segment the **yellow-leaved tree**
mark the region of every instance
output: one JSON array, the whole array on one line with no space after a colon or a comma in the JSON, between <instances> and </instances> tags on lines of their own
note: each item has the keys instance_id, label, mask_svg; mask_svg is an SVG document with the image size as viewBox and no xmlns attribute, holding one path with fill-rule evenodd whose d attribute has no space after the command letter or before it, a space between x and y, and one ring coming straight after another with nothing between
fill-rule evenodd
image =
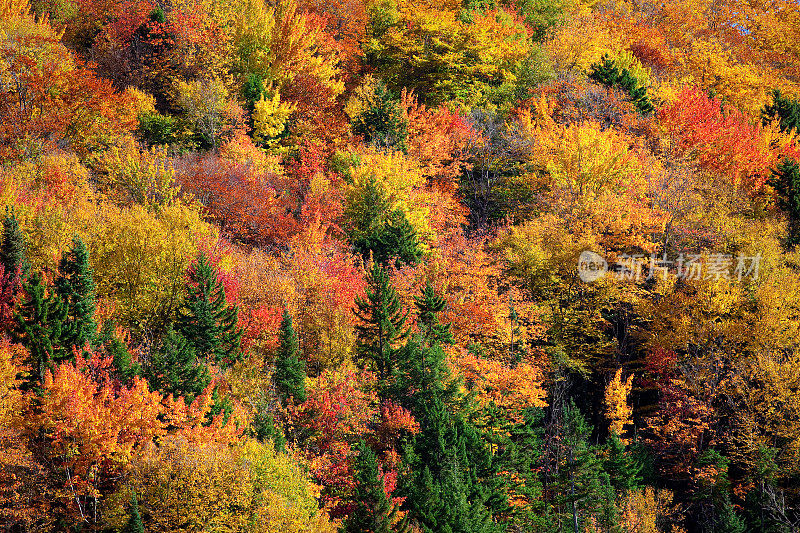
<instances>
[{"instance_id":1,"label":"yellow-leaved tree","mask_svg":"<svg viewBox=\"0 0 800 533\"><path fill-rule=\"evenodd\" d=\"M607 386L605 392L604 401L606 409L606 418L609 422L609 433L617 435L622 443L626 445L630 442L630 439L624 437L626 426L631 426L633 423L631 416L633 411L628 399L631 391L633 380L633 375L628 376L626 380L622 380L622 368L616 370L616 372L614 376Z\"/></svg>"}]
</instances>

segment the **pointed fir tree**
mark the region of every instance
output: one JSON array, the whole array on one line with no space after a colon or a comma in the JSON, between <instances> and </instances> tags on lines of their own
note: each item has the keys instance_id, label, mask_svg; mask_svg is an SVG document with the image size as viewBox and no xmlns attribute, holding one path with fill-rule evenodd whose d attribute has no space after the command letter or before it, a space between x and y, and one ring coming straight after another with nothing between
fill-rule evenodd
<instances>
[{"instance_id":1,"label":"pointed fir tree","mask_svg":"<svg viewBox=\"0 0 800 533\"><path fill-rule=\"evenodd\" d=\"M0 329L7 330L12 329L15 309L24 278L28 268L25 256L25 245L23 236L13 211L7 208L3 223L3 229L2 242L0 242Z\"/></svg>"},{"instance_id":2,"label":"pointed fir tree","mask_svg":"<svg viewBox=\"0 0 800 533\"><path fill-rule=\"evenodd\" d=\"M207 357L216 364L225 366L242 359L241 342L242 331L238 323L238 307L227 303L224 286L217 276L217 272L203 252L189 271L189 283L187 287L187 296L178 314L176 328L193 346L198 356Z\"/></svg>"},{"instance_id":3,"label":"pointed fir tree","mask_svg":"<svg viewBox=\"0 0 800 533\"><path fill-rule=\"evenodd\" d=\"M528 407L522 410L522 420L510 422L504 420L494 426L500 430L490 432L497 439L496 443L500 451L498 455L498 468L502 471L513 473L509 478L509 487L513 493L523 496L523 503L514 507L511 513L513 520L522 530L545 529L543 517L542 485L537 473L543 445L543 412L540 408ZM500 409L495 407L500 418Z\"/></svg>"},{"instance_id":4,"label":"pointed fir tree","mask_svg":"<svg viewBox=\"0 0 800 533\"><path fill-rule=\"evenodd\" d=\"M745 522L735 511L729 495L727 494L719 506L716 523L714 529L715 533L745 533L747 529Z\"/></svg>"},{"instance_id":5,"label":"pointed fir tree","mask_svg":"<svg viewBox=\"0 0 800 533\"><path fill-rule=\"evenodd\" d=\"M15 326L14 337L16 342L20 342L27 348L29 353L27 362L31 373L30 382L43 383L46 370L52 370L56 363L72 358L72 352L64 347L67 316L67 309L61 299L47 290L43 277L39 272L30 276L23 285L25 297L15 315Z\"/></svg>"},{"instance_id":6,"label":"pointed fir tree","mask_svg":"<svg viewBox=\"0 0 800 533\"><path fill-rule=\"evenodd\" d=\"M382 386L386 386L386 382L396 365L397 345L409 335L405 323L408 315L403 310L395 290L390 282L388 272L380 265L375 263L367 274L366 298L357 297L355 302L357 307L354 312L360 323L356 327L357 335L356 354L359 359L370 364L377 373Z\"/></svg>"},{"instance_id":7,"label":"pointed fir tree","mask_svg":"<svg viewBox=\"0 0 800 533\"><path fill-rule=\"evenodd\" d=\"M379 473L378 463L374 452L362 442L355 446L357 454L354 461L354 478L355 486L353 496L355 507L344 522L341 531L345 533L409 533L411 530L406 519L397 520L397 507L386 494L383 480Z\"/></svg>"},{"instance_id":8,"label":"pointed fir tree","mask_svg":"<svg viewBox=\"0 0 800 533\"><path fill-rule=\"evenodd\" d=\"M279 333L280 343L276 355L273 379L279 399L285 404L288 398L293 398L295 403L301 403L306 400L305 381L306 377L305 362L299 358L299 344L297 335L293 327L291 316L285 308L284 310Z\"/></svg>"},{"instance_id":9,"label":"pointed fir tree","mask_svg":"<svg viewBox=\"0 0 800 533\"><path fill-rule=\"evenodd\" d=\"M570 524L569 529L580 531L589 516L605 516L609 521L616 511L608 507L614 503L608 501L610 479L603 469L596 450L589 442L592 429L574 402L570 400L564 406L560 432L558 456L564 459L558 470L559 475L554 488L557 494L554 500L557 506L567 511L558 519Z\"/></svg>"},{"instance_id":10,"label":"pointed fir tree","mask_svg":"<svg viewBox=\"0 0 800 533\"><path fill-rule=\"evenodd\" d=\"M392 210L385 189L372 176L361 191L360 196L352 201L345 211L345 217L349 222L349 236L355 251L366 259L372 257L373 261L386 265L393 259L396 267L406 264L412 265L417 264L422 256L422 249L417 234L401 210Z\"/></svg>"},{"instance_id":11,"label":"pointed fir tree","mask_svg":"<svg viewBox=\"0 0 800 533\"><path fill-rule=\"evenodd\" d=\"M415 298L415 305L417 309L417 322L423 339L432 344L454 344L454 339L450 329L450 324L443 324L439 321L438 314L444 310L447 302L433 290L429 283L421 292L420 296Z\"/></svg>"},{"instance_id":12,"label":"pointed fir tree","mask_svg":"<svg viewBox=\"0 0 800 533\"><path fill-rule=\"evenodd\" d=\"M145 366L144 373L152 390L159 390L166 394L172 394L175 398L183 397L187 405L209 385L211 379L205 363L198 359L193 345L179 333L170 328L161 340L157 347L151 354L149 363Z\"/></svg>"},{"instance_id":13,"label":"pointed fir tree","mask_svg":"<svg viewBox=\"0 0 800 533\"><path fill-rule=\"evenodd\" d=\"M634 105L638 112L645 115L651 113L655 109L647 93L646 87L638 85L638 81L626 68L618 68L615 61L604 55L600 63L593 64L589 74L589 78L599 83L608 87L616 87L626 92Z\"/></svg>"},{"instance_id":14,"label":"pointed fir tree","mask_svg":"<svg viewBox=\"0 0 800 533\"><path fill-rule=\"evenodd\" d=\"M15 272L19 271L21 276L26 275L29 268L27 262L25 240L13 210L7 210L3 222L3 227L2 244L0 244L0 262L3 266L6 273Z\"/></svg>"},{"instance_id":15,"label":"pointed fir tree","mask_svg":"<svg viewBox=\"0 0 800 533\"><path fill-rule=\"evenodd\" d=\"M128 521L123 529L123 533L144 533L144 528L139 509L137 497L135 492L132 492L131 496L129 517Z\"/></svg>"},{"instance_id":16,"label":"pointed fir tree","mask_svg":"<svg viewBox=\"0 0 800 533\"><path fill-rule=\"evenodd\" d=\"M778 206L786 213L788 220L788 228L787 245L789 249L794 248L800 241L800 166L797 161L785 157L772 172L770 183L778 194Z\"/></svg>"},{"instance_id":17,"label":"pointed fir tree","mask_svg":"<svg viewBox=\"0 0 800 533\"><path fill-rule=\"evenodd\" d=\"M117 378L124 382L128 382L132 378L141 374L141 367L129 350L125 342L118 337L115 331L115 324L113 320L109 319L104 322L96 340L97 345L103 348L112 359L112 365Z\"/></svg>"},{"instance_id":18,"label":"pointed fir tree","mask_svg":"<svg viewBox=\"0 0 800 533\"><path fill-rule=\"evenodd\" d=\"M408 124L399 103L385 86L378 81L375 88L371 106L353 119L352 124L353 132L363 136L365 142L373 144L379 148L389 148L399 150L405 153L407 149Z\"/></svg>"},{"instance_id":19,"label":"pointed fir tree","mask_svg":"<svg viewBox=\"0 0 800 533\"><path fill-rule=\"evenodd\" d=\"M625 446L616 433L612 433L609 438L606 444L607 452L607 457L604 464L604 470L609 474L611 483L617 491L626 492L635 489L640 485L641 479L640 473L642 469L642 466Z\"/></svg>"},{"instance_id":20,"label":"pointed fir tree","mask_svg":"<svg viewBox=\"0 0 800 533\"><path fill-rule=\"evenodd\" d=\"M65 344L70 347L75 346L81 349L94 344L97 332L97 326L94 318L96 303L92 269L89 263L89 253L83 241L76 236L69 251L63 254L59 267L59 274L55 282L55 291L67 307L67 328L65 332Z\"/></svg>"},{"instance_id":21,"label":"pointed fir tree","mask_svg":"<svg viewBox=\"0 0 800 533\"><path fill-rule=\"evenodd\" d=\"M491 532L501 530L493 519L493 511L506 510L508 506L504 495L498 489L498 471L488 448L486 440L460 412L451 412L453 389L428 379L429 386L419 386L419 391L415 396L415 407L412 412L420 424L420 431L405 452L405 458L411 469L411 475L404 481L402 493L406 498L405 504L412 519L424 532L455 531Z\"/></svg>"},{"instance_id":22,"label":"pointed fir tree","mask_svg":"<svg viewBox=\"0 0 800 533\"><path fill-rule=\"evenodd\" d=\"M779 90L774 90L772 94L773 98L773 103L765 106L762 112L762 122L766 125L777 118L781 132L791 132L793 129L796 133L800 133L800 101L783 96Z\"/></svg>"}]
</instances>

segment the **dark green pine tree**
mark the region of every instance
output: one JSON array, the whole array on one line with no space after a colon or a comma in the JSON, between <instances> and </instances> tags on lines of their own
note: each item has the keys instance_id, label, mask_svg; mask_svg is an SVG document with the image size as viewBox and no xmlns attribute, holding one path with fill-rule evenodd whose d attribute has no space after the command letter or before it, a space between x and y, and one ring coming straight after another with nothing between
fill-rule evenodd
<instances>
[{"instance_id":1,"label":"dark green pine tree","mask_svg":"<svg viewBox=\"0 0 800 533\"><path fill-rule=\"evenodd\" d=\"M559 471L554 502L557 508L562 509L561 522L569 524L568 529L579 532L584 526L587 517L593 516L602 522L604 530L613 531L618 528L617 513L613 499L610 495L613 491L609 475L603 469L596 450L589 441L592 430L576 405L571 399L564 407L559 444L561 448L558 455L563 458Z\"/></svg>"},{"instance_id":2,"label":"dark green pine tree","mask_svg":"<svg viewBox=\"0 0 800 533\"><path fill-rule=\"evenodd\" d=\"M800 101L783 96L779 90L773 90L773 103L770 105L766 105L762 112L762 120L765 125L771 121L777 119L779 123L781 131L784 132L794 131L800 133Z\"/></svg>"},{"instance_id":3,"label":"dark green pine tree","mask_svg":"<svg viewBox=\"0 0 800 533\"><path fill-rule=\"evenodd\" d=\"M438 314L442 312L446 306L446 301L440 296L436 292L428 283L419 296L415 298L415 303L418 318L417 322L422 338L431 344L454 344L454 339L450 329L450 324L443 324L439 321Z\"/></svg>"},{"instance_id":4,"label":"dark green pine tree","mask_svg":"<svg viewBox=\"0 0 800 533\"><path fill-rule=\"evenodd\" d=\"M46 371L53 368L54 364L72 358L72 351L65 348L64 339L67 317L67 307L54 293L48 293L43 277L40 273L34 273L23 284L23 290L26 296L15 314L15 324L14 337L16 341L21 343L29 350L28 363L31 370L30 382L43 382Z\"/></svg>"},{"instance_id":5,"label":"dark green pine tree","mask_svg":"<svg viewBox=\"0 0 800 533\"><path fill-rule=\"evenodd\" d=\"M59 267L59 274L55 282L56 292L66 306L68 319L65 334L65 342L67 347L76 346L80 348L93 345L97 334L97 327L94 317L96 302L92 269L89 263L89 253L83 241L76 236L69 251L63 254Z\"/></svg>"},{"instance_id":6,"label":"dark green pine tree","mask_svg":"<svg viewBox=\"0 0 800 533\"><path fill-rule=\"evenodd\" d=\"M794 248L800 241L800 167L797 161L785 157L779 164L777 168L773 170L770 183L778 194L778 206L787 213L788 227L787 246L789 249Z\"/></svg>"},{"instance_id":7,"label":"dark green pine tree","mask_svg":"<svg viewBox=\"0 0 800 533\"><path fill-rule=\"evenodd\" d=\"M359 359L370 364L378 374L381 390L385 387L388 379L396 367L398 349L396 348L408 335L408 329L404 326L408 315L403 310L394 288L390 282L388 273L380 264L375 263L367 275L366 298L357 297L355 313L360 322L356 327L357 335L356 354Z\"/></svg>"},{"instance_id":8,"label":"dark green pine tree","mask_svg":"<svg viewBox=\"0 0 800 533\"><path fill-rule=\"evenodd\" d=\"M2 242L0 242L0 265L3 269L0 273L0 329L9 331L13 326L14 313L18 297L27 268L25 256L25 245L23 236L15 216L12 210L7 209L3 222L3 229Z\"/></svg>"},{"instance_id":9,"label":"dark green pine tree","mask_svg":"<svg viewBox=\"0 0 800 533\"><path fill-rule=\"evenodd\" d=\"M385 492L383 480L379 475L378 463L374 452L361 441L355 448L358 454L354 462L354 478L355 486L353 497L356 506L344 522L341 529L342 533L407 533L411 531L407 518L396 521L397 506L391 502Z\"/></svg>"},{"instance_id":10,"label":"dark green pine tree","mask_svg":"<svg viewBox=\"0 0 800 533\"><path fill-rule=\"evenodd\" d=\"M406 503L411 517L425 532L454 531L486 532L500 530L493 517L508 510L507 498L501 489L497 463L489 448L487 436L481 432L467 414L473 411L458 391L458 383L449 373L441 344L430 338L424 342L416 336L399 352L395 399L408 407L420 425L420 431L405 450L405 459L411 468L411 474L403 483L403 493L407 498Z\"/></svg>"},{"instance_id":11,"label":"dark green pine tree","mask_svg":"<svg viewBox=\"0 0 800 533\"><path fill-rule=\"evenodd\" d=\"M130 512L128 521L123 529L123 533L144 533L144 528L139 509L137 497L135 492L132 492L130 504Z\"/></svg>"},{"instance_id":12,"label":"dark green pine tree","mask_svg":"<svg viewBox=\"0 0 800 533\"><path fill-rule=\"evenodd\" d=\"M106 320L103 325L96 341L98 345L103 347L108 355L112 357L112 364L115 372L118 378L125 382L141 374L141 367L135 360L125 343L115 334L115 325L113 320Z\"/></svg>"},{"instance_id":13,"label":"dark green pine tree","mask_svg":"<svg viewBox=\"0 0 800 533\"><path fill-rule=\"evenodd\" d=\"M729 495L727 495L720 504L714 531L716 533L745 533L747 529L745 522L735 511Z\"/></svg>"},{"instance_id":14,"label":"dark green pine tree","mask_svg":"<svg viewBox=\"0 0 800 533\"><path fill-rule=\"evenodd\" d=\"M399 103L385 86L379 82L375 91L374 104L355 118L352 123L353 132L363 136L365 142L374 144L380 148L390 148L406 152L407 148L407 122L401 110Z\"/></svg>"},{"instance_id":15,"label":"dark green pine tree","mask_svg":"<svg viewBox=\"0 0 800 533\"><path fill-rule=\"evenodd\" d=\"M432 376L427 376L414 387L412 412L420 424L420 431L405 451L405 459L411 468L411 474L403 483L403 493L406 497L405 504L413 521L425 532L457 531L486 532L499 531L500 527L494 522L492 514L495 510L505 511L508 507L503 494L497 491L497 470L485 438L458 409L455 389L435 377L445 373L437 372ZM417 368L442 368L435 361L444 358L439 345L429 348L417 343L413 351L417 353ZM418 361L427 360L424 365Z\"/></svg>"},{"instance_id":16,"label":"dark green pine tree","mask_svg":"<svg viewBox=\"0 0 800 533\"><path fill-rule=\"evenodd\" d=\"M515 507L511 514L511 520L521 530L547 530L542 495L542 484L538 476L538 468L543 446L543 412L540 408L527 407L522 412L522 420L511 423L503 420L499 408L490 406L497 414L501 421L493 426L502 430L491 432L499 449L498 460L500 470L514 473L510 487L513 492L524 497L528 504Z\"/></svg>"},{"instance_id":17,"label":"dark green pine tree","mask_svg":"<svg viewBox=\"0 0 800 533\"><path fill-rule=\"evenodd\" d=\"M349 237L356 252L368 260L371 256L374 261L386 265L393 259L398 267L404 264L416 265L422 256L422 249L415 231L401 211L392 210L385 189L372 177L362 189L360 197L355 199L345 210L345 218L349 221L348 228Z\"/></svg>"},{"instance_id":18,"label":"dark green pine tree","mask_svg":"<svg viewBox=\"0 0 800 533\"><path fill-rule=\"evenodd\" d=\"M600 63L593 64L590 69L589 78L599 83L608 87L612 87L618 84L620 77L620 72L615 62L606 55L604 55Z\"/></svg>"},{"instance_id":19,"label":"dark green pine tree","mask_svg":"<svg viewBox=\"0 0 800 533\"><path fill-rule=\"evenodd\" d=\"M296 403L301 403L306 400L305 381L306 377L305 362L299 358L299 344L297 335L293 327L292 320L288 310L284 309L279 335L280 343L276 356L273 378L278 396L281 402L285 404L288 398L293 398Z\"/></svg>"},{"instance_id":20,"label":"dark green pine tree","mask_svg":"<svg viewBox=\"0 0 800 533\"><path fill-rule=\"evenodd\" d=\"M592 65L588 78L608 87L616 87L621 89L626 92L639 113L646 114L653 112L655 108L647 94L646 87L640 86L637 79L625 68L619 69L615 62L606 55L602 58L601 62Z\"/></svg>"},{"instance_id":21,"label":"dark green pine tree","mask_svg":"<svg viewBox=\"0 0 800 533\"><path fill-rule=\"evenodd\" d=\"M227 365L242 359L241 344L242 331L238 323L238 307L227 303L224 286L218 278L216 270L209 261L205 254L201 253L196 262L189 271L189 282L187 288L187 296L178 314L176 328L193 346L198 356L205 357L220 365Z\"/></svg>"},{"instance_id":22,"label":"dark green pine tree","mask_svg":"<svg viewBox=\"0 0 800 533\"><path fill-rule=\"evenodd\" d=\"M604 464L604 470L609 474L611 483L615 490L623 492L637 488L641 482L641 478L640 473L642 469L642 464L635 458L616 434L612 432L606 444L607 452L607 457Z\"/></svg>"},{"instance_id":23,"label":"dark green pine tree","mask_svg":"<svg viewBox=\"0 0 800 533\"><path fill-rule=\"evenodd\" d=\"M183 397L186 403L190 404L196 396L202 392L210 382L210 377L207 367L197 356L193 345L179 333L169 329L156 348L151 354L150 359L144 370L144 374L153 390L159 390L167 394L171 394L175 397Z\"/></svg>"},{"instance_id":24,"label":"dark green pine tree","mask_svg":"<svg viewBox=\"0 0 800 533\"><path fill-rule=\"evenodd\" d=\"M6 273L15 272L18 268L23 278L27 273L29 266L28 266L25 252L26 248L25 244L25 240L13 210L7 210L3 222L3 229L2 242L0 245L0 262L3 266Z\"/></svg>"},{"instance_id":25,"label":"dark green pine tree","mask_svg":"<svg viewBox=\"0 0 800 533\"><path fill-rule=\"evenodd\" d=\"M395 266L399 267L403 264L413 265L418 264L422 256L422 248L415 230L408 221L405 215L399 210L393 210L390 215L388 220L376 237L372 250L377 260L387 264L390 259L395 258Z\"/></svg>"}]
</instances>

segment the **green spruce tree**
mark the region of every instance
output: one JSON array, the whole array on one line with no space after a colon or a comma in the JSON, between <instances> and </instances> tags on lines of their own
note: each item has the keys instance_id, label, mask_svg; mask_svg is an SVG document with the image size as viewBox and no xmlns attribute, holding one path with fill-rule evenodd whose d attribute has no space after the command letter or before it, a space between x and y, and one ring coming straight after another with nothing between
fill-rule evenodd
<instances>
[{"instance_id":1,"label":"green spruce tree","mask_svg":"<svg viewBox=\"0 0 800 533\"><path fill-rule=\"evenodd\" d=\"M289 397L297 403L301 403L306 400L305 381L306 377L305 362L299 358L299 344L297 335L293 327L291 315L284 309L279 335L280 343L276 356L273 378L278 396L281 402L285 404Z\"/></svg>"},{"instance_id":2,"label":"green spruce tree","mask_svg":"<svg viewBox=\"0 0 800 533\"><path fill-rule=\"evenodd\" d=\"M558 517L562 528L567 528L577 533L582 530L590 516L603 523L603 528L609 531L615 530L618 525L616 519L618 515L613 499L610 495L613 491L609 475L604 471L596 448L589 443L592 429L574 402L571 400L564 405L558 442L559 449L557 455L561 458L556 482L554 504L560 512Z\"/></svg>"},{"instance_id":3,"label":"green spruce tree","mask_svg":"<svg viewBox=\"0 0 800 533\"><path fill-rule=\"evenodd\" d=\"M26 275L29 267L26 257L26 249L24 236L20 228L14 212L7 209L3 222L3 229L2 242L0 245L0 262L3 266L6 273L19 271L21 276Z\"/></svg>"},{"instance_id":4,"label":"green spruce tree","mask_svg":"<svg viewBox=\"0 0 800 533\"><path fill-rule=\"evenodd\" d=\"M348 222L348 232L355 251L366 259L371 257L373 261L385 265L394 260L396 267L403 264L416 265L422 256L422 249L417 234L401 210L392 210L385 189L374 178L370 178L361 191L359 196L351 200L345 211L345 218Z\"/></svg>"},{"instance_id":5,"label":"green spruce tree","mask_svg":"<svg viewBox=\"0 0 800 533\"><path fill-rule=\"evenodd\" d=\"M384 149L393 149L407 152L407 121L403 114L399 103L392 94L382 83L378 82L374 93L373 104L367 109L353 119L352 124L353 132L363 136L365 142Z\"/></svg>"},{"instance_id":6,"label":"green spruce tree","mask_svg":"<svg viewBox=\"0 0 800 533\"><path fill-rule=\"evenodd\" d=\"M778 120L780 128L782 132L789 132L794 131L800 134L800 101L783 96L779 90L773 90L773 103L765 106L762 112L762 120L765 125L774 120Z\"/></svg>"},{"instance_id":7,"label":"green spruce tree","mask_svg":"<svg viewBox=\"0 0 800 533\"><path fill-rule=\"evenodd\" d=\"M224 286L217 276L217 272L203 252L189 271L189 282L187 288L187 296L178 314L176 328L193 346L198 356L205 357L222 366L241 360L242 355L241 344L242 331L238 323L238 307L227 303Z\"/></svg>"},{"instance_id":8,"label":"green spruce tree","mask_svg":"<svg viewBox=\"0 0 800 533\"><path fill-rule=\"evenodd\" d=\"M361 321L356 327L357 334L356 355L360 360L368 363L378 374L381 388L385 387L396 366L398 344L408 337L408 329L404 326L408 315L403 310L394 288L390 282L388 273L380 264L374 263L367 276L366 298L357 297L355 315Z\"/></svg>"},{"instance_id":9,"label":"green spruce tree","mask_svg":"<svg viewBox=\"0 0 800 533\"><path fill-rule=\"evenodd\" d=\"M592 65L588 78L608 87L616 87L626 92L634 105L638 112L645 115L653 112L655 108L647 93L646 87L640 86L638 80L625 68L618 68L615 61L611 59L606 55L602 58L601 62Z\"/></svg>"},{"instance_id":10,"label":"green spruce tree","mask_svg":"<svg viewBox=\"0 0 800 533\"><path fill-rule=\"evenodd\" d=\"M65 332L65 341L67 346L74 346L81 348L93 345L97 334L97 327L94 317L96 302L92 269L89 263L89 253L83 241L76 236L69 251L63 254L59 267L59 274L55 282L56 292L67 308L67 328Z\"/></svg>"},{"instance_id":11,"label":"green spruce tree","mask_svg":"<svg viewBox=\"0 0 800 533\"><path fill-rule=\"evenodd\" d=\"M612 433L609 438L606 444L607 453L604 465L604 470L609 474L611 483L617 491L624 492L635 489L640 485L641 479L640 474L642 466L625 446L616 433Z\"/></svg>"},{"instance_id":12,"label":"green spruce tree","mask_svg":"<svg viewBox=\"0 0 800 533\"><path fill-rule=\"evenodd\" d=\"M149 362L144 369L144 374L153 390L159 390L166 394L171 394L175 397L183 397L187 405L209 385L210 377L207 367L197 356L194 346L178 332L170 329L161 340L155 350L151 353Z\"/></svg>"},{"instance_id":13,"label":"green spruce tree","mask_svg":"<svg viewBox=\"0 0 800 533\"><path fill-rule=\"evenodd\" d=\"M353 497L355 508L348 516L341 529L343 533L407 533L411 531L407 519L397 520L397 506L391 502L385 492L383 480L379 473L378 463L375 454L364 442L360 442L355 448L357 455L354 462L354 478L355 486Z\"/></svg>"},{"instance_id":14,"label":"green spruce tree","mask_svg":"<svg viewBox=\"0 0 800 533\"><path fill-rule=\"evenodd\" d=\"M779 164L777 168L773 170L770 183L778 194L778 206L786 213L788 220L787 248L792 249L800 242L800 167L795 159L785 158Z\"/></svg>"},{"instance_id":15,"label":"green spruce tree","mask_svg":"<svg viewBox=\"0 0 800 533\"><path fill-rule=\"evenodd\" d=\"M72 358L72 353L65 345L65 336L67 316L67 308L60 298L48 290L41 273L31 274L24 284L23 289L25 296L15 316L14 338L29 350L28 362L31 374L29 381L43 383L46 371L54 368L54 364Z\"/></svg>"},{"instance_id":16,"label":"green spruce tree","mask_svg":"<svg viewBox=\"0 0 800 533\"><path fill-rule=\"evenodd\" d=\"M448 375L439 362L444 360L440 345L430 348L411 340L411 352L418 354L412 358L415 368L422 373L412 392L412 412L421 426L403 455L411 468L411 475L404 481L403 490L410 516L424 532L459 531L491 532L501 530L494 520L493 513L507 510L508 506L503 493L498 490L497 466L487 444L487 440L462 411L455 387L448 383Z\"/></svg>"},{"instance_id":17,"label":"green spruce tree","mask_svg":"<svg viewBox=\"0 0 800 533\"><path fill-rule=\"evenodd\" d=\"M415 298L415 303L418 318L417 322L422 338L426 340L431 344L454 344L454 339L450 329L450 324L443 324L439 321L438 314L442 312L446 306L446 301L440 296L436 292L428 283L419 296Z\"/></svg>"},{"instance_id":18,"label":"green spruce tree","mask_svg":"<svg viewBox=\"0 0 800 533\"><path fill-rule=\"evenodd\" d=\"M144 533L144 528L139 509L137 497L135 492L131 492L131 497L129 518L124 528L122 533Z\"/></svg>"}]
</instances>

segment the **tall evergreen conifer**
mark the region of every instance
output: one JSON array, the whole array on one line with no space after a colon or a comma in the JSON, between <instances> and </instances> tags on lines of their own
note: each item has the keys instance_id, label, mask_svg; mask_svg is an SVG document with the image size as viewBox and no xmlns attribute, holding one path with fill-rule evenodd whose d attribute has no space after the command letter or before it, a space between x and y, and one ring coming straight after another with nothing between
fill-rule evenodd
<instances>
[{"instance_id":1,"label":"tall evergreen conifer","mask_svg":"<svg viewBox=\"0 0 800 533\"><path fill-rule=\"evenodd\" d=\"M797 161L789 158L784 158L772 173L771 184L775 189L778 194L778 206L786 212L788 220L788 227L787 246L791 248L795 247L800 241L800 167Z\"/></svg>"},{"instance_id":2,"label":"tall evergreen conifer","mask_svg":"<svg viewBox=\"0 0 800 533\"><path fill-rule=\"evenodd\" d=\"M242 331L238 323L238 307L227 303L224 286L218 278L216 269L212 266L205 254L201 253L189 272L189 281L186 299L178 314L176 328L193 346L198 356L209 358L217 364L226 365L241 359L241 341Z\"/></svg>"},{"instance_id":3,"label":"tall evergreen conifer","mask_svg":"<svg viewBox=\"0 0 800 533\"><path fill-rule=\"evenodd\" d=\"M3 220L3 227L2 242L0 245L0 262L4 267L6 273L15 272L18 268L23 276L27 274L28 266L25 251L25 240L13 211L7 211Z\"/></svg>"},{"instance_id":4,"label":"tall evergreen conifer","mask_svg":"<svg viewBox=\"0 0 800 533\"><path fill-rule=\"evenodd\" d=\"M31 372L31 381L43 382L46 371L53 368L54 364L72 357L72 352L65 347L65 335L67 316L67 309L62 300L52 293L48 293L43 277L40 273L32 274L22 287L26 296L15 314L15 326L14 336L15 340L22 343L29 351L28 362Z\"/></svg>"},{"instance_id":5,"label":"tall evergreen conifer","mask_svg":"<svg viewBox=\"0 0 800 533\"><path fill-rule=\"evenodd\" d=\"M361 323L356 326L357 336L357 356L362 360L370 363L377 373L383 386L396 366L397 345L409 335L405 324L408 314L403 311L395 290L390 282L388 273L381 265L374 263L367 276L366 298L357 297L355 314Z\"/></svg>"},{"instance_id":6,"label":"tall evergreen conifer","mask_svg":"<svg viewBox=\"0 0 800 533\"><path fill-rule=\"evenodd\" d=\"M199 360L193 345L180 334L171 329L164 336L157 347L151 354L149 363L145 368L145 374L153 390L158 390L176 397L182 396L189 405L206 387L210 381L210 376L207 368L203 361Z\"/></svg>"},{"instance_id":7,"label":"tall evergreen conifer","mask_svg":"<svg viewBox=\"0 0 800 533\"><path fill-rule=\"evenodd\" d=\"M123 533L144 533L144 528L139 509L137 497L135 492L132 492L130 506L129 519L123 530Z\"/></svg>"},{"instance_id":8,"label":"tall evergreen conifer","mask_svg":"<svg viewBox=\"0 0 800 533\"><path fill-rule=\"evenodd\" d=\"M342 527L343 533L409 533L410 529L407 519L396 521L397 507L385 493L383 480L379 475L378 463L374 452L361 441L355 448L358 453L354 466L354 476L355 486L353 499L356 503L355 509L349 514Z\"/></svg>"},{"instance_id":9,"label":"tall evergreen conifer","mask_svg":"<svg viewBox=\"0 0 800 533\"><path fill-rule=\"evenodd\" d=\"M71 249L63 255L59 267L59 275L56 280L55 285L56 292L66 306L67 312L67 327L65 333L65 342L68 347L76 346L80 348L94 344L97 332L97 327L94 317L96 304L95 293L95 286L87 248L80 238L74 237Z\"/></svg>"},{"instance_id":10,"label":"tall evergreen conifer","mask_svg":"<svg viewBox=\"0 0 800 533\"><path fill-rule=\"evenodd\" d=\"M292 320L288 310L284 309L279 335L280 342L275 361L275 370L273 377L278 395L283 403L290 397L297 403L303 403L306 399L305 382L306 374L304 361L299 358L299 345L297 335L293 327Z\"/></svg>"}]
</instances>

